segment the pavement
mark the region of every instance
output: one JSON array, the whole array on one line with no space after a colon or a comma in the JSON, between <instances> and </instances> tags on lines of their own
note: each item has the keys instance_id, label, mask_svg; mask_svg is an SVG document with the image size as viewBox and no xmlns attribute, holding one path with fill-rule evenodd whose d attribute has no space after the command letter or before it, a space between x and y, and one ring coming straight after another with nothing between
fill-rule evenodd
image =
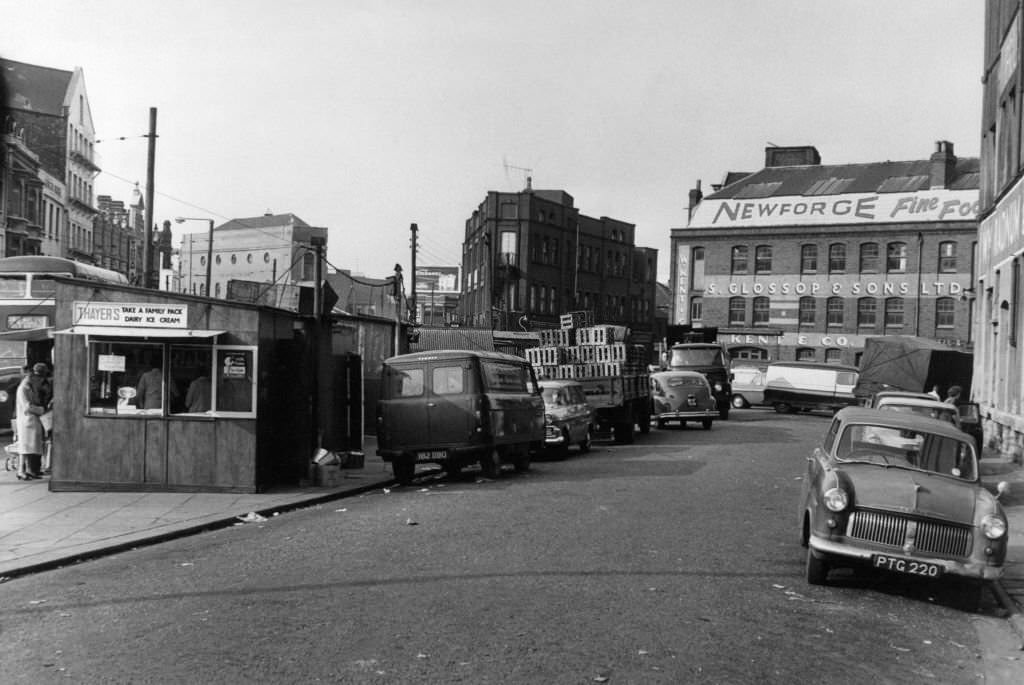
<instances>
[{"instance_id":1,"label":"pavement","mask_svg":"<svg viewBox=\"0 0 1024 685\"><path fill-rule=\"evenodd\" d=\"M376 455L376 437L364 437L364 464L362 469L342 469L342 479L332 487L298 486L255 494L173 493L49 492L47 479L20 482L13 471L0 471L0 583L13 577L69 565L109 554L232 525L240 525L285 512L367 492L395 484L389 465ZM1024 466L986 451L981 462L983 484L994 492L999 481L1006 481L1010 489L1000 498L1009 521L1010 543L1002 579L993 584L993 591L1006 611L1009 623L1020 639L1024 639Z\"/></svg>"}]
</instances>

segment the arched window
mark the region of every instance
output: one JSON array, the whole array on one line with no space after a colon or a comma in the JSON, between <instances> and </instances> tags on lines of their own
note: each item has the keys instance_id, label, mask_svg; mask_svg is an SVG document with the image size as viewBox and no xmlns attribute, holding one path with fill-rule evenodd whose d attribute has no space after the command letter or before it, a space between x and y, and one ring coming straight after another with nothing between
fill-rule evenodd
<instances>
[{"instance_id":1,"label":"arched window","mask_svg":"<svg viewBox=\"0 0 1024 685\"><path fill-rule=\"evenodd\" d=\"M817 267L818 249L816 245L810 244L806 244L801 247L801 273L806 274L812 274L817 272Z\"/></svg>"},{"instance_id":2,"label":"arched window","mask_svg":"<svg viewBox=\"0 0 1024 685\"><path fill-rule=\"evenodd\" d=\"M799 323L802 325L808 325L813 326L815 323L815 313L816 305L815 298L810 296L804 296L799 299L799 305L798 309L799 315Z\"/></svg>"},{"instance_id":3,"label":"arched window","mask_svg":"<svg viewBox=\"0 0 1024 685\"><path fill-rule=\"evenodd\" d=\"M935 319L937 328L952 328L955 324L955 302L953 298L949 297L936 298L935 306L936 310Z\"/></svg>"},{"instance_id":4,"label":"arched window","mask_svg":"<svg viewBox=\"0 0 1024 685\"><path fill-rule=\"evenodd\" d=\"M769 245L760 245L755 248L755 273L770 273L772 269L772 247Z\"/></svg>"},{"instance_id":5,"label":"arched window","mask_svg":"<svg viewBox=\"0 0 1024 685\"><path fill-rule=\"evenodd\" d=\"M753 298L753 313L752 324L757 325L769 324L770 320L770 298L761 296Z\"/></svg>"},{"instance_id":6,"label":"arched window","mask_svg":"<svg viewBox=\"0 0 1024 685\"><path fill-rule=\"evenodd\" d=\"M844 273L846 270L846 245L841 243L836 243L829 246L829 273Z\"/></svg>"},{"instance_id":7,"label":"arched window","mask_svg":"<svg viewBox=\"0 0 1024 685\"><path fill-rule=\"evenodd\" d=\"M746 321L746 305L745 298L741 297L732 297L729 301L729 309L728 320L730 325L745 325Z\"/></svg>"},{"instance_id":8,"label":"arched window","mask_svg":"<svg viewBox=\"0 0 1024 685\"><path fill-rule=\"evenodd\" d=\"M938 269L940 273L954 273L957 269L957 243L952 241L944 241L939 244Z\"/></svg>"},{"instance_id":9,"label":"arched window","mask_svg":"<svg viewBox=\"0 0 1024 685\"><path fill-rule=\"evenodd\" d=\"M904 324L904 299L898 298L887 298L885 301L885 325L887 328L894 327L902 327Z\"/></svg>"},{"instance_id":10,"label":"arched window","mask_svg":"<svg viewBox=\"0 0 1024 685\"><path fill-rule=\"evenodd\" d=\"M876 318L877 304L875 298L871 297L866 297L858 299L858 316L857 323L858 327L874 327L876 324Z\"/></svg>"},{"instance_id":11,"label":"arched window","mask_svg":"<svg viewBox=\"0 0 1024 685\"><path fill-rule=\"evenodd\" d=\"M830 297L827 301L827 326L833 326L840 327L844 325L844 314L845 304L842 297Z\"/></svg>"},{"instance_id":12,"label":"arched window","mask_svg":"<svg viewBox=\"0 0 1024 685\"><path fill-rule=\"evenodd\" d=\"M859 269L861 273L877 273L879 265L879 246L875 243L863 243L860 247L860 267Z\"/></svg>"},{"instance_id":13,"label":"arched window","mask_svg":"<svg viewBox=\"0 0 1024 685\"><path fill-rule=\"evenodd\" d=\"M906 243L900 242L892 242L887 245L886 264L886 269L887 273L905 273L907 268L907 248Z\"/></svg>"},{"instance_id":14,"label":"arched window","mask_svg":"<svg viewBox=\"0 0 1024 685\"><path fill-rule=\"evenodd\" d=\"M214 288L214 296L219 298L221 295L221 282L216 282Z\"/></svg>"},{"instance_id":15,"label":"arched window","mask_svg":"<svg viewBox=\"0 0 1024 685\"><path fill-rule=\"evenodd\" d=\"M735 246L732 248L731 267L731 273L735 275L748 273L748 256L749 248L746 246Z\"/></svg>"}]
</instances>

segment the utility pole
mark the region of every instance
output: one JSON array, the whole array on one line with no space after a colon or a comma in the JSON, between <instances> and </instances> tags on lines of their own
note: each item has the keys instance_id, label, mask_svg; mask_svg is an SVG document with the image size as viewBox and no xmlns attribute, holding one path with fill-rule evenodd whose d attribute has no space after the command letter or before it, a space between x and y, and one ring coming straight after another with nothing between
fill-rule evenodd
<instances>
[{"instance_id":1,"label":"utility pole","mask_svg":"<svg viewBox=\"0 0 1024 685\"><path fill-rule=\"evenodd\" d=\"M153 232L155 165L155 155L157 108L151 107L149 111L149 125L148 142L145 220L144 232L142 288L153 288L152 240Z\"/></svg>"},{"instance_id":2,"label":"utility pole","mask_svg":"<svg viewBox=\"0 0 1024 685\"><path fill-rule=\"evenodd\" d=\"M416 319L417 294L416 289L416 269L418 245L417 239L418 227L416 223L412 223L410 227L411 235L411 286L409 299L410 317L410 322L415 323Z\"/></svg>"}]
</instances>

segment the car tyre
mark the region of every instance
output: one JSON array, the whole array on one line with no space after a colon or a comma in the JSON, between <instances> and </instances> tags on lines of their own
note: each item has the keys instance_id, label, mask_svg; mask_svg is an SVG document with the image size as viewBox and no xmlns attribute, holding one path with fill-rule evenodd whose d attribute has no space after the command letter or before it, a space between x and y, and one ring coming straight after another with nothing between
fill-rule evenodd
<instances>
[{"instance_id":1,"label":"car tyre","mask_svg":"<svg viewBox=\"0 0 1024 685\"><path fill-rule=\"evenodd\" d=\"M786 403L782 402L778 402L773 405L776 412L781 414L794 412L794 408L790 405Z\"/></svg>"},{"instance_id":2,"label":"car tyre","mask_svg":"<svg viewBox=\"0 0 1024 685\"><path fill-rule=\"evenodd\" d=\"M588 426L586 429L585 434L583 440L579 442L579 446L581 453L585 453L590 451L592 444L592 439L591 428Z\"/></svg>"},{"instance_id":3,"label":"car tyre","mask_svg":"<svg viewBox=\"0 0 1024 685\"><path fill-rule=\"evenodd\" d=\"M666 420L662 418L661 418L656 419L657 428L662 429L666 428L667 424L667 420Z\"/></svg>"},{"instance_id":4,"label":"car tyre","mask_svg":"<svg viewBox=\"0 0 1024 685\"><path fill-rule=\"evenodd\" d=\"M515 471L519 473L525 472L529 470L531 463L531 456L528 450L525 453L518 455L513 459L513 466ZM566 451L568 448L566 445Z\"/></svg>"},{"instance_id":5,"label":"car tyre","mask_svg":"<svg viewBox=\"0 0 1024 685\"><path fill-rule=\"evenodd\" d=\"M394 478L402 485L407 485L412 482L415 475L415 461L408 458L396 458L392 463L392 467Z\"/></svg>"},{"instance_id":6,"label":"car tyre","mask_svg":"<svg viewBox=\"0 0 1024 685\"><path fill-rule=\"evenodd\" d=\"M719 410L719 416L720 420L728 420L730 411L730 407L728 403L724 403L724 404Z\"/></svg>"},{"instance_id":7,"label":"car tyre","mask_svg":"<svg viewBox=\"0 0 1024 685\"><path fill-rule=\"evenodd\" d=\"M632 422L616 423L613 429L615 442L619 444L633 444L635 439L634 434L634 426Z\"/></svg>"},{"instance_id":8,"label":"car tyre","mask_svg":"<svg viewBox=\"0 0 1024 685\"><path fill-rule=\"evenodd\" d=\"M497 449L492 449L479 459L480 468L483 476L487 478L494 479L499 476L501 467L501 458Z\"/></svg>"},{"instance_id":9,"label":"car tyre","mask_svg":"<svg viewBox=\"0 0 1024 685\"><path fill-rule=\"evenodd\" d=\"M741 409L746 408L749 406L745 399L742 395L734 395L732 399L732 406L737 409Z\"/></svg>"},{"instance_id":10,"label":"car tyre","mask_svg":"<svg viewBox=\"0 0 1024 685\"><path fill-rule=\"evenodd\" d=\"M639 432L645 435L650 433L650 421L651 417L649 412L640 415L639 420Z\"/></svg>"},{"instance_id":11,"label":"car tyre","mask_svg":"<svg viewBox=\"0 0 1024 685\"><path fill-rule=\"evenodd\" d=\"M710 419L706 419L702 420L702 426L704 430L710 430L712 427L713 421Z\"/></svg>"},{"instance_id":12,"label":"car tyre","mask_svg":"<svg viewBox=\"0 0 1024 685\"><path fill-rule=\"evenodd\" d=\"M809 584L814 585L825 585L827 582L827 576L829 569L829 565L825 559L816 557L812 549L808 548L807 552L806 571L806 579Z\"/></svg>"}]
</instances>

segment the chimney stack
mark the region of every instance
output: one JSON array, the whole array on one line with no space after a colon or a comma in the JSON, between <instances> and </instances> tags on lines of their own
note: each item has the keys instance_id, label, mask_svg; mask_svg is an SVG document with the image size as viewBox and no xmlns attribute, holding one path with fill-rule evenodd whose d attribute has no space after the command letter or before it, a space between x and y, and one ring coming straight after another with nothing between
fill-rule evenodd
<instances>
[{"instance_id":1,"label":"chimney stack","mask_svg":"<svg viewBox=\"0 0 1024 685\"><path fill-rule=\"evenodd\" d=\"M930 156L931 166L931 189L947 188L954 179L957 159L954 153L954 147L951 141L936 141L936 151Z\"/></svg>"},{"instance_id":2,"label":"chimney stack","mask_svg":"<svg viewBox=\"0 0 1024 685\"><path fill-rule=\"evenodd\" d=\"M691 189L688 194L689 201L688 208L688 223L691 218L696 207L702 199L703 195L701 189L701 180L698 178L695 188Z\"/></svg>"}]
</instances>

